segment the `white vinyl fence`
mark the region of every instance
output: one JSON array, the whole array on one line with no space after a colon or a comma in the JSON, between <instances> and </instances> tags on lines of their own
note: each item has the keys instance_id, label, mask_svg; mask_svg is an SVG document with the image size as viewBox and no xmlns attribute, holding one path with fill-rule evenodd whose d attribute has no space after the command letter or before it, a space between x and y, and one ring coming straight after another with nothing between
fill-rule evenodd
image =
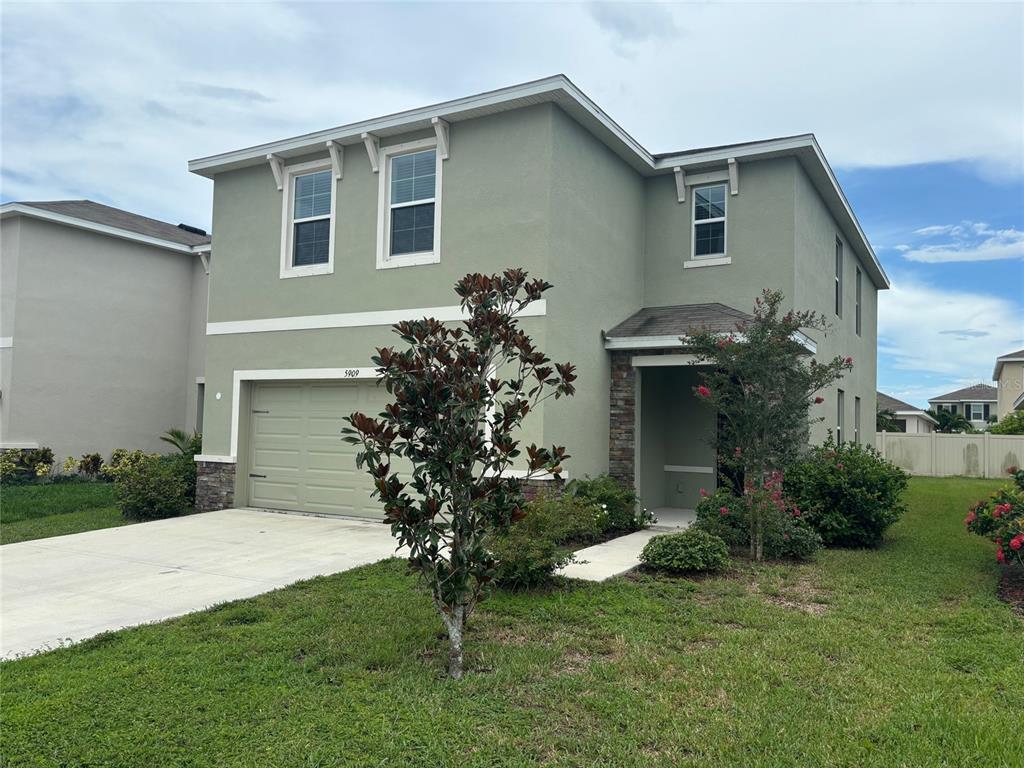
<instances>
[{"instance_id":1,"label":"white vinyl fence","mask_svg":"<svg viewBox=\"0 0 1024 768\"><path fill-rule=\"evenodd\" d=\"M1024 436L1011 436L983 434L911 434L888 432L879 432L876 436L876 448L886 458L913 475L934 476L963 476L997 478L1005 478L1007 468L1024 466Z\"/></svg>"}]
</instances>

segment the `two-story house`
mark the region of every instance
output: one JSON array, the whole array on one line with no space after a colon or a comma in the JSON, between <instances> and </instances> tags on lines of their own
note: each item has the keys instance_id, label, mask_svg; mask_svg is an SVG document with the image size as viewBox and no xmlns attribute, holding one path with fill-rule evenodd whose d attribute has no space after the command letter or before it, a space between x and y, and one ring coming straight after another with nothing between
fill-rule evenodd
<instances>
[{"instance_id":1,"label":"two-story house","mask_svg":"<svg viewBox=\"0 0 1024 768\"><path fill-rule=\"evenodd\" d=\"M929 399L929 404L934 412L945 411L955 414L961 414L976 430L982 430L989 424L990 416L994 416L997 402L997 389L987 384L979 383Z\"/></svg>"},{"instance_id":2,"label":"two-story house","mask_svg":"<svg viewBox=\"0 0 1024 768\"><path fill-rule=\"evenodd\" d=\"M217 257L211 276L207 347L204 455L199 457L201 507L238 506L376 516L368 478L354 467L353 449L339 440L343 417L358 409L376 413L385 401L369 358L376 347L398 342L388 326L401 319L430 315L449 322L461 318L452 286L465 273L520 266L555 285L520 322L550 357L578 365L578 395L544 404L524 425L524 441L568 446L570 476L609 472L637 486L648 508L693 508L700 488L714 488L717 459L707 443L717 419L692 396L698 373L679 336L699 324L731 331L764 287L780 289L794 306L819 310L833 323L831 333L806 340L808 354L853 356L856 368L815 407L814 440L830 429L846 440L874 440L877 292L889 283L812 134L655 155L645 149L563 75L546 79L192 161L190 171L214 179L213 227Z\"/></svg>"},{"instance_id":3,"label":"two-story house","mask_svg":"<svg viewBox=\"0 0 1024 768\"><path fill-rule=\"evenodd\" d=\"M52 448L58 461L65 457L97 452L107 458L115 448L163 450L160 434L169 428L202 429L203 369L205 354L208 267L211 254L210 238L204 231L183 225L175 225L87 200L6 203L0 209L0 448Z\"/></svg>"}]
</instances>

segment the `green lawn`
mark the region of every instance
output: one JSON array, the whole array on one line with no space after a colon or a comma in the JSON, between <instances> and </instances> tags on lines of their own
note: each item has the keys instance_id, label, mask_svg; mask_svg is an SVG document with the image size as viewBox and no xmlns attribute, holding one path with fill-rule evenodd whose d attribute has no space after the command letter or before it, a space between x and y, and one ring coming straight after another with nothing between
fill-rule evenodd
<instances>
[{"instance_id":1,"label":"green lawn","mask_svg":"<svg viewBox=\"0 0 1024 768\"><path fill-rule=\"evenodd\" d=\"M114 504L112 483L79 483L65 482L61 483L6 486L0 488L0 545L122 525L129 523Z\"/></svg>"},{"instance_id":2,"label":"green lawn","mask_svg":"<svg viewBox=\"0 0 1024 768\"><path fill-rule=\"evenodd\" d=\"M442 678L445 644L430 602L396 560L317 580L173 621L101 636L80 645L0 666L3 699L0 750L5 766L628 766L1020 766L1022 751L1024 623L994 597L997 574L991 544L962 530L966 505L996 486L990 481L915 479L910 490L911 511L877 551L829 551L811 566L739 564L729 576L696 582L642 575L598 585L567 583L543 594L498 594L475 615L468 641L470 674L458 683Z\"/></svg>"}]
</instances>

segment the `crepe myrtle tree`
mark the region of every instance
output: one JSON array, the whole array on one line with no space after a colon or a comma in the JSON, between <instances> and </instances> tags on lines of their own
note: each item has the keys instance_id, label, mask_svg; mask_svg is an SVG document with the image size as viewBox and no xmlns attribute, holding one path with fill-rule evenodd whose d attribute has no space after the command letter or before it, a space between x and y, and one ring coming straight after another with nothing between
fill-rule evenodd
<instances>
[{"instance_id":1,"label":"crepe myrtle tree","mask_svg":"<svg viewBox=\"0 0 1024 768\"><path fill-rule=\"evenodd\" d=\"M840 379L853 365L853 358L840 356L818 362L799 341L805 330L828 331L828 322L815 311L784 311L782 292L765 289L755 302L753 317L736 325L734 333L724 334L704 329L693 331L682 339L696 357L697 362L709 366L700 372L702 382L695 390L696 396L718 412L719 429L712 442L724 470L734 477L743 477L743 494L761 490L773 475L791 464L806 448L811 419L811 407L825 402L817 392ZM751 557L762 559L764 522L759 514L751 514ZM764 505L751 504L751 508L763 509Z\"/></svg>"},{"instance_id":2,"label":"crepe myrtle tree","mask_svg":"<svg viewBox=\"0 0 1024 768\"><path fill-rule=\"evenodd\" d=\"M520 269L509 269L499 275L468 274L454 286L467 319L458 326L447 326L432 318L401 322L392 327L403 343L402 349L380 348L372 359L392 400L376 418L357 412L346 418L345 440L360 447L356 462L374 478L374 496L382 502L386 520L400 545L409 548L409 566L423 578L445 625L450 643L448 675L458 679L463 673L463 629L495 575L496 562L488 548L488 536L525 517L522 482L544 472L558 477L567 455L563 447L526 447L526 475L514 478L508 471L521 452L517 433L527 415L544 400L574 394L575 367L569 363L552 363L519 326L516 316L552 286ZM401 479L392 464L397 459L411 465L411 474Z\"/></svg>"}]
</instances>

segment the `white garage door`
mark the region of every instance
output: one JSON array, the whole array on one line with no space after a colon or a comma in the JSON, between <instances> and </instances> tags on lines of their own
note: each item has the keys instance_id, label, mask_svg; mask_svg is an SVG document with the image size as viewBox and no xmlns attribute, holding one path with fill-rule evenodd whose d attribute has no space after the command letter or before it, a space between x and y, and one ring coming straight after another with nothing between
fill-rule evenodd
<instances>
[{"instance_id":1,"label":"white garage door","mask_svg":"<svg viewBox=\"0 0 1024 768\"><path fill-rule=\"evenodd\" d=\"M370 498L372 483L367 473L356 468L355 457L358 448L343 441L341 432L345 417L357 410L374 416L382 410L388 393L373 382L268 382L255 384L252 394L249 463L249 505L255 507L383 518L379 503Z\"/></svg>"}]
</instances>

